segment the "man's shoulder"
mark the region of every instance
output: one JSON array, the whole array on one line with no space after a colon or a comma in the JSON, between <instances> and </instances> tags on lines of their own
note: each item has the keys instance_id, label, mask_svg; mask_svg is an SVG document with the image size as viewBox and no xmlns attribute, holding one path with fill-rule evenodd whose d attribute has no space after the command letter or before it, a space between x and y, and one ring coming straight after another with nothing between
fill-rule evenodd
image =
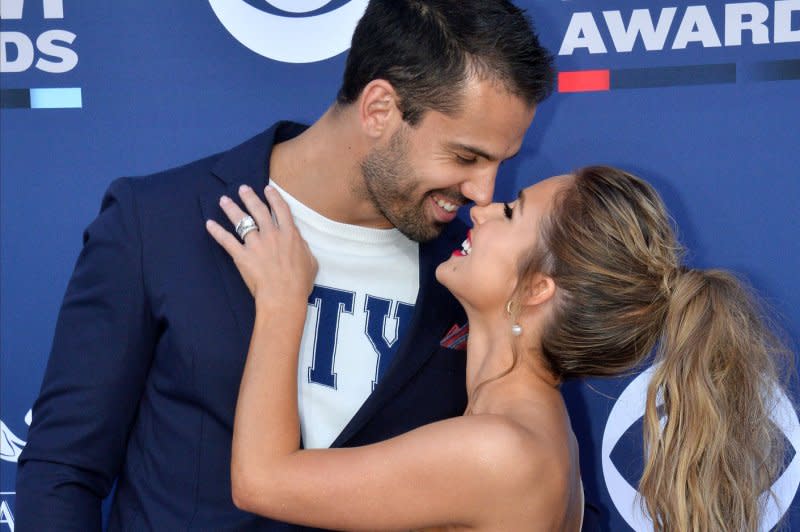
<instances>
[{"instance_id":1,"label":"man's shoulder","mask_svg":"<svg viewBox=\"0 0 800 532\"><path fill-rule=\"evenodd\" d=\"M227 152L226 150L191 161L186 163L149 174L127 178L131 186L139 192L146 192L152 189L158 189L164 187L172 188L177 187L184 189L195 186L205 178L212 177L211 171L215 165Z\"/></svg>"},{"instance_id":2,"label":"man's shoulder","mask_svg":"<svg viewBox=\"0 0 800 532\"><path fill-rule=\"evenodd\" d=\"M158 171L154 173L129 178L131 185L138 191L145 193L150 191L159 192L163 189L177 188L185 192L196 188L206 182L212 182L217 180L214 169L222 162L229 159L242 160L247 154L255 151L253 148L266 132L262 132L233 147L205 156L177 166ZM262 150L266 151L267 147L265 145Z\"/></svg>"},{"instance_id":3,"label":"man's shoulder","mask_svg":"<svg viewBox=\"0 0 800 532\"><path fill-rule=\"evenodd\" d=\"M197 159L181 165L147 175L133 177L128 179L132 187L138 192L145 195L152 194L186 193L194 191L202 191L206 189L217 190L220 184L234 184L247 183L253 185L266 179L268 162L272 147L276 143L299 134L306 126L290 122L277 122L268 128L232 147Z\"/></svg>"}]
</instances>

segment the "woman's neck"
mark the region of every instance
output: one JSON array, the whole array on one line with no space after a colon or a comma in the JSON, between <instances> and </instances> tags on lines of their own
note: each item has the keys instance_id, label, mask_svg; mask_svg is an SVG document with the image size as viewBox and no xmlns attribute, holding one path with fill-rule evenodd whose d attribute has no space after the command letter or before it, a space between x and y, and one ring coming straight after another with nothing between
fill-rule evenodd
<instances>
[{"instance_id":1,"label":"woman's neck","mask_svg":"<svg viewBox=\"0 0 800 532\"><path fill-rule=\"evenodd\" d=\"M494 319L483 317L469 316L470 329L467 345L467 362L466 389L469 400L467 410L468 414L494 413L498 405L503 405L516 396L523 396L533 398L541 394L550 394L558 388L559 380L548 370L540 352L540 339L532 332L516 337L511 334L511 325L506 316L501 315ZM519 358L515 363L514 356L514 349L518 350Z\"/></svg>"}]
</instances>

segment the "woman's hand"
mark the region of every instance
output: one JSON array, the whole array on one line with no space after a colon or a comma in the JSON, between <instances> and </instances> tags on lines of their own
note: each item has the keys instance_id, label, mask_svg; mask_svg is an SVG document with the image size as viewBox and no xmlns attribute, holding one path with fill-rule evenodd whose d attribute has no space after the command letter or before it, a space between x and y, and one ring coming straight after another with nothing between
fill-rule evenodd
<instances>
[{"instance_id":1,"label":"woman's hand","mask_svg":"<svg viewBox=\"0 0 800 532\"><path fill-rule=\"evenodd\" d=\"M317 262L295 225L288 206L275 189L269 186L265 187L265 195L272 211L262 202L250 187L243 185L239 190L241 199L258 226L258 230L251 230L245 235L243 243L233 234L212 220L206 221L206 228L211 235L231 256L245 283L258 304L271 304L282 305L296 301L302 301L304 306L312 290L317 271ZM233 224L237 224L248 215L226 196L220 198L220 206Z\"/></svg>"}]
</instances>

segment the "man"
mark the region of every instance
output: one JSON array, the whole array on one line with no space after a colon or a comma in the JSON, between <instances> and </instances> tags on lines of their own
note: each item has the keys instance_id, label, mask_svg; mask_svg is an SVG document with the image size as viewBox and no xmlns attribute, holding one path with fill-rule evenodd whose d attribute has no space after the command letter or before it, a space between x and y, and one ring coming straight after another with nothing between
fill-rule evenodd
<instances>
[{"instance_id":1,"label":"man","mask_svg":"<svg viewBox=\"0 0 800 532\"><path fill-rule=\"evenodd\" d=\"M541 47L522 13L505 0L372 0L356 30L337 102L311 127L282 122L232 150L147 178L117 180L108 190L98 217L85 232L83 249L65 297L42 390L35 406L28 444L19 461L16 510L18 530L95 530L101 528L101 501L118 482L109 520L109 530L188 529L286 530L286 526L236 510L230 495L230 444L235 401L253 322L254 304L233 263L205 231L204 219L225 220L217 202L222 195L236 197L241 184L261 192L268 181L282 192L320 264L303 342L299 378L303 443L308 447L361 445L393 436L420 425L464 412L464 358L454 349L464 337L463 316L456 302L433 280L434 267L459 246L466 232L462 224L448 225L465 202L489 203L499 163L517 152L538 104L550 91L553 76L550 55Z\"/></svg>"}]
</instances>

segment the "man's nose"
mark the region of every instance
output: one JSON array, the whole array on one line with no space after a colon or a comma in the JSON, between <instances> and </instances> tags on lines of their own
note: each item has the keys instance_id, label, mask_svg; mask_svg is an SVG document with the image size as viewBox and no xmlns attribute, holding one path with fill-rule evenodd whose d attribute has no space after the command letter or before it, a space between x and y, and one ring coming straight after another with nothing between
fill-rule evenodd
<instances>
[{"instance_id":1,"label":"man's nose","mask_svg":"<svg viewBox=\"0 0 800 532\"><path fill-rule=\"evenodd\" d=\"M485 206L491 203L493 197L497 168L493 168L485 171L486 172L472 178L464 183L461 188L461 193L472 201L478 206Z\"/></svg>"}]
</instances>

